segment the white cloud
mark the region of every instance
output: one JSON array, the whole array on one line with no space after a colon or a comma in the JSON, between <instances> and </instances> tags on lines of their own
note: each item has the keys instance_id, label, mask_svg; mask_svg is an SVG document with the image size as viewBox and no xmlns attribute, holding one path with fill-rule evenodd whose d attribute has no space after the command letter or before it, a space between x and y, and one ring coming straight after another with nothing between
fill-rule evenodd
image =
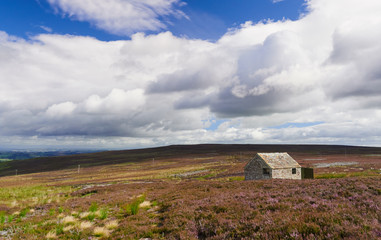
<instances>
[{"instance_id":1,"label":"white cloud","mask_svg":"<svg viewBox=\"0 0 381 240\"><path fill-rule=\"evenodd\" d=\"M48 108L46 112L48 116L52 117L53 118L58 118L72 114L75 109L76 109L76 105L74 103L70 102L63 102L65 103L55 104L53 105Z\"/></svg>"},{"instance_id":2,"label":"white cloud","mask_svg":"<svg viewBox=\"0 0 381 240\"><path fill-rule=\"evenodd\" d=\"M53 32L52 28L45 26L41 25L40 28L45 31L49 33Z\"/></svg>"},{"instance_id":3,"label":"white cloud","mask_svg":"<svg viewBox=\"0 0 381 240\"><path fill-rule=\"evenodd\" d=\"M135 34L127 41L104 42L89 37L67 36L48 34L38 36L28 41L16 38L0 32L0 108L0 144L9 146L26 144L33 145L37 136L39 144L52 145L69 145L74 142L76 146L133 147L185 143L227 142L236 143L335 143L379 145L381 133L381 94L381 72L378 65L381 60L380 31L376 31L381 24L381 2L373 1L346 1L310 0L309 5L309 14L296 21L265 22L254 24L249 22L229 32L215 43L177 37L168 32L153 35ZM319 125L296 128L271 128L290 122L323 122ZM206 122L216 118L226 120L215 131L205 131Z\"/></svg>"},{"instance_id":4,"label":"white cloud","mask_svg":"<svg viewBox=\"0 0 381 240\"><path fill-rule=\"evenodd\" d=\"M161 18L166 16L185 17L184 13L175 8L183 4L180 0L110 0L106 1L102 0L48 0L51 6L55 8L57 12L60 12L73 19L81 21L87 21L99 28L118 35L129 35L135 32L142 31L158 31L166 28L166 22L161 21Z\"/></svg>"}]
</instances>

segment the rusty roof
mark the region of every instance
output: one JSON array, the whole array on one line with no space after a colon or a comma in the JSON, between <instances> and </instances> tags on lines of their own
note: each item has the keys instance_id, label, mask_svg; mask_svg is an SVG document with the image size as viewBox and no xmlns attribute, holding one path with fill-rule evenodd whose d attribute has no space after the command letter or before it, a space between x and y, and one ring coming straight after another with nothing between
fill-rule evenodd
<instances>
[{"instance_id":1,"label":"rusty roof","mask_svg":"<svg viewBox=\"0 0 381 240\"><path fill-rule=\"evenodd\" d=\"M257 153L257 155L263 159L272 169L287 168L297 168L301 167L288 153L284 152L285 153Z\"/></svg>"}]
</instances>

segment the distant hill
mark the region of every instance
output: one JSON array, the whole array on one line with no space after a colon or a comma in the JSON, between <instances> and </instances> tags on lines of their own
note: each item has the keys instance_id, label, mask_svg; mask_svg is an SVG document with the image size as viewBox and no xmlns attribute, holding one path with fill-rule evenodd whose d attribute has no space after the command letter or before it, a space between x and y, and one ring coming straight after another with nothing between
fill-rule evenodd
<instances>
[{"instance_id":1,"label":"distant hill","mask_svg":"<svg viewBox=\"0 0 381 240\"><path fill-rule=\"evenodd\" d=\"M138 162L151 161L153 157L158 160L168 158L192 156L238 154L254 154L257 152L281 152L304 153L320 155L341 154L381 154L381 148L332 145L268 145L236 144L203 144L199 145L176 145L161 147L131 150L117 151L109 151L92 153L78 154L63 156L51 156L41 157L19 161L12 161L0 162L0 176L14 175L17 169L18 174L23 174L76 168L79 164L84 167L104 165L132 162Z\"/></svg>"},{"instance_id":2,"label":"distant hill","mask_svg":"<svg viewBox=\"0 0 381 240\"><path fill-rule=\"evenodd\" d=\"M13 160L22 160L41 157L47 157L62 156L78 154L94 152L98 152L96 151L0 151L0 160L6 161Z\"/></svg>"}]
</instances>

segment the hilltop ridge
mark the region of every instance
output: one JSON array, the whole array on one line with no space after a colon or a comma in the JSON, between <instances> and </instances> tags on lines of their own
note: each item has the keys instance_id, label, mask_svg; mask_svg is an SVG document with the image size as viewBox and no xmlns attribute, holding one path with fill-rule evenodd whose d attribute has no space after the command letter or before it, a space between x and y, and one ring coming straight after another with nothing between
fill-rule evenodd
<instances>
[{"instance_id":1,"label":"hilltop ridge","mask_svg":"<svg viewBox=\"0 0 381 240\"><path fill-rule=\"evenodd\" d=\"M132 162L140 163L153 160L153 158L159 161L162 159L173 158L182 158L195 156L224 155L228 154L245 156L247 158L258 152L287 152L295 154L307 154L319 156L326 155L331 155L344 154L348 155L359 154L381 154L381 148L377 147L365 147L334 145L308 145L270 144L199 144L197 145L173 145L151 148L127 150L119 150L61 156L49 157L42 157L18 161L10 161L0 163L0 176L5 176L14 175L16 170L20 174L24 174L76 168L80 165L85 167L108 165Z\"/></svg>"}]
</instances>

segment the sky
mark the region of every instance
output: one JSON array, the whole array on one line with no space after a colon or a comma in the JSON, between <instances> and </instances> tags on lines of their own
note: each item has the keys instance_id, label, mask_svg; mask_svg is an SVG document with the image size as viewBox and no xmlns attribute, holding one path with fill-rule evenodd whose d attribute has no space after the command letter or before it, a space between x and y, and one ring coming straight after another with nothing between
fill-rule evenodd
<instances>
[{"instance_id":1,"label":"sky","mask_svg":"<svg viewBox=\"0 0 381 240\"><path fill-rule=\"evenodd\" d=\"M282 144L334 144L372 146L381 146L381 1L373 0L241 0L32 0L2 0L0 4L0 149L126 149L179 144L219 143Z\"/></svg>"}]
</instances>

